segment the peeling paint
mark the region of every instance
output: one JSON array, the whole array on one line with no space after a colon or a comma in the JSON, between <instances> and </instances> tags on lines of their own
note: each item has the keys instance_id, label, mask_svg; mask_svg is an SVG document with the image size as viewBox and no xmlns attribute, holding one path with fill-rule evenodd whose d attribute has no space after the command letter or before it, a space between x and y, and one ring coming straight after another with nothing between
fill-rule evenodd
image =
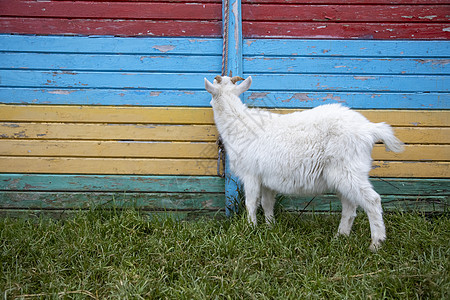
<instances>
[{"instance_id":1,"label":"peeling paint","mask_svg":"<svg viewBox=\"0 0 450 300\"><path fill-rule=\"evenodd\" d=\"M375 77L371 76L354 76L353 78L356 80L360 80L365 81L371 79L376 79Z\"/></svg>"},{"instance_id":2,"label":"peeling paint","mask_svg":"<svg viewBox=\"0 0 450 300\"><path fill-rule=\"evenodd\" d=\"M153 48L160 51L161 52L165 53L173 50L177 47L173 45L156 45L151 48Z\"/></svg>"},{"instance_id":3,"label":"peeling paint","mask_svg":"<svg viewBox=\"0 0 450 300\"><path fill-rule=\"evenodd\" d=\"M426 19L431 20L437 17L437 15L431 15L429 16L419 17L419 19Z\"/></svg>"},{"instance_id":4,"label":"peeling paint","mask_svg":"<svg viewBox=\"0 0 450 300\"><path fill-rule=\"evenodd\" d=\"M450 31L450 27L447 27L442 29L444 32L449 32Z\"/></svg>"},{"instance_id":5,"label":"peeling paint","mask_svg":"<svg viewBox=\"0 0 450 300\"><path fill-rule=\"evenodd\" d=\"M49 94L64 95L68 95L76 91L62 90L54 90L52 91L48 91Z\"/></svg>"},{"instance_id":6,"label":"peeling paint","mask_svg":"<svg viewBox=\"0 0 450 300\"><path fill-rule=\"evenodd\" d=\"M248 98L249 100L253 100L257 99L264 98L270 93L267 92L252 92L250 96Z\"/></svg>"},{"instance_id":7,"label":"peeling paint","mask_svg":"<svg viewBox=\"0 0 450 300\"><path fill-rule=\"evenodd\" d=\"M414 59L414 61L420 63L420 64L431 63L433 65L442 65L440 66L446 65L450 63L450 59Z\"/></svg>"},{"instance_id":8,"label":"peeling paint","mask_svg":"<svg viewBox=\"0 0 450 300\"><path fill-rule=\"evenodd\" d=\"M154 91L150 92L150 94L151 97L156 97L160 95L162 92L160 91Z\"/></svg>"}]
</instances>

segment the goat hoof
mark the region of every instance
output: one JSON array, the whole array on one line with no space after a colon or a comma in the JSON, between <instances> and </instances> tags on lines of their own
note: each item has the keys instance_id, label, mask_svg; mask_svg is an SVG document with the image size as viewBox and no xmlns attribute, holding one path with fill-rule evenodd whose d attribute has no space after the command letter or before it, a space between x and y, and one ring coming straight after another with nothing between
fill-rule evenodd
<instances>
[{"instance_id":1,"label":"goat hoof","mask_svg":"<svg viewBox=\"0 0 450 300\"><path fill-rule=\"evenodd\" d=\"M383 240L380 240L372 242L370 246L369 245L369 250L374 253L378 251L381 247L383 242L384 242Z\"/></svg>"}]
</instances>

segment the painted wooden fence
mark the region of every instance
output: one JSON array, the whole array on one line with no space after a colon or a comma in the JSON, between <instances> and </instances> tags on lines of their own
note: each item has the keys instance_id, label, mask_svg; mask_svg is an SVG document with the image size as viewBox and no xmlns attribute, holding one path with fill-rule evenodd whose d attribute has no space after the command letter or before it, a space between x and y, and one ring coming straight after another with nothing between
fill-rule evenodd
<instances>
[{"instance_id":1,"label":"painted wooden fence","mask_svg":"<svg viewBox=\"0 0 450 300\"><path fill-rule=\"evenodd\" d=\"M154 211L178 211L185 215L223 210L236 194L236 186L230 173L225 180L217 176L217 133L209 104L210 96L204 91L203 78L211 79L222 71L222 2L213 0L189 1L2 1L0 8L0 209L10 214L43 211L58 213L94 206L127 205ZM248 105L262 107L284 113L328 103L341 103L360 111L374 122L389 122L406 145L405 153L391 154L376 144L373 155L372 183L382 196L385 208L399 207L426 210L447 210L449 203L450 130L449 126L450 46L450 6L444 1L383 1L348 1L344 4L318 0L257 0L231 1L229 68L235 74L253 77L253 86L242 98ZM326 195L316 199L309 208L318 211L338 210L339 206L333 196ZM289 209L301 209L310 199L287 196L282 204Z\"/></svg>"}]
</instances>

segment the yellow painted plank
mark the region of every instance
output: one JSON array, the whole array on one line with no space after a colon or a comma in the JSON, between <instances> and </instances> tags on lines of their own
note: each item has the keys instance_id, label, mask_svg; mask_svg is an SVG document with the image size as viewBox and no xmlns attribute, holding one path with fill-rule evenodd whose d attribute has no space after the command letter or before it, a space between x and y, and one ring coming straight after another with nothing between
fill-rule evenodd
<instances>
[{"instance_id":1,"label":"yellow painted plank","mask_svg":"<svg viewBox=\"0 0 450 300\"><path fill-rule=\"evenodd\" d=\"M105 141L78 141L56 140L6 140L0 140L0 156L36 156L59 157L108 157L139 158L209 158L213 159L217 158L217 145L213 142L139 142ZM427 160L432 161L450 161L450 145L405 145L405 152L399 153L389 152L385 151L384 145L375 145L372 155L374 160L390 160L421 161Z\"/></svg>"},{"instance_id":2,"label":"yellow painted plank","mask_svg":"<svg viewBox=\"0 0 450 300\"><path fill-rule=\"evenodd\" d=\"M395 127L394 130L395 134L399 139L405 143L414 144L450 144L450 127Z\"/></svg>"},{"instance_id":3,"label":"yellow painted plank","mask_svg":"<svg viewBox=\"0 0 450 300\"><path fill-rule=\"evenodd\" d=\"M373 150L372 154L373 160L406 161L450 161L450 145L405 145L405 150L401 153L397 153L385 151L384 145L380 145L376 144Z\"/></svg>"},{"instance_id":4,"label":"yellow painted plank","mask_svg":"<svg viewBox=\"0 0 450 300\"><path fill-rule=\"evenodd\" d=\"M212 108L174 107L131 107L109 106L74 106L52 105L8 105L2 104L0 107L0 121L11 122L38 122L42 121L47 122L115 123L172 124L214 124ZM373 122L386 122L394 126L435 127L450 127L450 111L444 110L357 110ZM273 109L270 111L281 113L289 113L300 110L297 109Z\"/></svg>"},{"instance_id":5,"label":"yellow painted plank","mask_svg":"<svg viewBox=\"0 0 450 300\"><path fill-rule=\"evenodd\" d=\"M370 174L371 176L382 177L399 177L412 178L416 177L427 178L446 178L450 177L450 162L402 162L380 161L375 161L373 164L373 168Z\"/></svg>"},{"instance_id":6,"label":"yellow painted plank","mask_svg":"<svg viewBox=\"0 0 450 300\"><path fill-rule=\"evenodd\" d=\"M109 106L73 106L51 105L0 105L0 121L35 122L43 121L48 122L97 123L127 123L160 124L214 124L212 108L165 107L131 107Z\"/></svg>"},{"instance_id":7,"label":"yellow painted plank","mask_svg":"<svg viewBox=\"0 0 450 300\"><path fill-rule=\"evenodd\" d=\"M78 141L56 140L0 140L0 156L36 156L59 157L108 157L137 158L209 158L213 159L217 158L218 152L217 145L213 142L133 142L111 141Z\"/></svg>"},{"instance_id":8,"label":"yellow painted plank","mask_svg":"<svg viewBox=\"0 0 450 300\"><path fill-rule=\"evenodd\" d=\"M95 124L73 123L0 123L0 138L50 139L72 139L95 140L130 140L163 141L216 141L218 136L215 125L159 125L137 124Z\"/></svg>"},{"instance_id":9,"label":"yellow painted plank","mask_svg":"<svg viewBox=\"0 0 450 300\"><path fill-rule=\"evenodd\" d=\"M14 139L18 138L31 139L71 139L94 140L137 140L170 141L214 141L218 138L217 128L213 125L160 125L138 124L96 124L74 123L0 123L0 138L5 138ZM450 128L422 127L396 127L395 130L397 137L406 143L419 144L427 143L434 144L445 144L450 143Z\"/></svg>"},{"instance_id":10,"label":"yellow painted plank","mask_svg":"<svg viewBox=\"0 0 450 300\"><path fill-rule=\"evenodd\" d=\"M127 174L152 175L216 175L217 171L217 164L216 160L202 159L136 159L110 158L58 158L36 157L0 157L0 173L38 173L69 174Z\"/></svg>"},{"instance_id":11,"label":"yellow painted plank","mask_svg":"<svg viewBox=\"0 0 450 300\"><path fill-rule=\"evenodd\" d=\"M361 113L372 122L378 123L379 122L385 122L393 126L402 126L407 127L411 126L416 127L450 127L450 111L446 110L441 110L437 111L431 110L355 110ZM284 114L302 110L296 109L271 109L270 111Z\"/></svg>"},{"instance_id":12,"label":"yellow painted plank","mask_svg":"<svg viewBox=\"0 0 450 300\"><path fill-rule=\"evenodd\" d=\"M34 173L75 174L130 174L179 175L216 175L217 162L213 159L143 159L109 158L66 158L30 157L10 157L0 156L0 172L5 173ZM450 162L407 162L375 161L373 164L373 169L370 173L371 176L386 177L405 177L412 178L416 177L433 178L446 178L450 177Z\"/></svg>"}]
</instances>

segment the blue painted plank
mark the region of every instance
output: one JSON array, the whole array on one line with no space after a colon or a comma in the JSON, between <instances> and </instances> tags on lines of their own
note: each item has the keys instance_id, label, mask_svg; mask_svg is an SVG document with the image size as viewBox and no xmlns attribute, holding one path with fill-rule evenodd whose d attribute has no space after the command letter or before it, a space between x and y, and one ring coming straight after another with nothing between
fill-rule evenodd
<instances>
[{"instance_id":1,"label":"blue painted plank","mask_svg":"<svg viewBox=\"0 0 450 300\"><path fill-rule=\"evenodd\" d=\"M175 90L179 89L194 90L204 90L203 77L212 79L215 74L207 73L148 73L126 72L97 72L47 71L0 70L1 81L0 86L5 87L30 87L77 88L152 89ZM335 91L394 92L448 92L450 85L450 76L392 75L330 75L314 74L296 75L288 74L284 75L270 74L243 74L247 76L252 75L254 80L251 90L262 91L273 90L284 91Z\"/></svg>"},{"instance_id":2,"label":"blue painted plank","mask_svg":"<svg viewBox=\"0 0 450 300\"><path fill-rule=\"evenodd\" d=\"M244 58L244 69L245 73L274 73L323 74L395 74L399 75L418 74L450 74L450 59L439 59L431 58L427 59L409 58L358 58L336 57L274 57L252 56Z\"/></svg>"},{"instance_id":3,"label":"blue painted plank","mask_svg":"<svg viewBox=\"0 0 450 300\"><path fill-rule=\"evenodd\" d=\"M204 90L204 77L214 78L215 74L205 73L148 73L126 72L91 72L85 71L81 72L63 71L35 71L13 70L0 70L0 86L5 87L31 87L78 88L111 88L115 89L119 88L132 89L154 89L175 90L179 89L194 90Z\"/></svg>"},{"instance_id":4,"label":"blue painted plank","mask_svg":"<svg viewBox=\"0 0 450 300\"><path fill-rule=\"evenodd\" d=\"M146 72L150 71L155 72L209 72L220 73L221 67L221 56L199 56L187 55L183 56L179 55L141 55L119 54L115 55L97 54L57 54L35 53L0 53L0 68L7 69L34 70L59 70L82 71L129 71Z\"/></svg>"},{"instance_id":5,"label":"blue painted plank","mask_svg":"<svg viewBox=\"0 0 450 300\"><path fill-rule=\"evenodd\" d=\"M118 89L75 89L53 88L0 88L0 103L17 104L58 104L81 105L128 105L151 106L178 106L201 107L210 107L211 95L205 91L199 90L144 90L138 89L134 90Z\"/></svg>"},{"instance_id":6,"label":"blue painted plank","mask_svg":"<svg viewBox=\"0 0 450 300\"><path fill-rule=\"evenodd\" d=\"M265 56L337 56L394 58L401 57L414 57L418 58L439 57L446 58L450 57L450 41L427 41L377 40L311 40L289 39L245 39L243 45L243 52L244 56L264 55Z\"/></svg>"},{"instance_id":7,"label":"blue painted plank","mask_svg":"<svg viewBox=\"0 0 450 300\"><path fill-rule=\"evenodd\" d=\"M178 106L201 107L210 107L211 95L205 91L139 90L107 89L87 89L9 88L0 88L0 103L17 104L58 104L81 105L128 105L151 106ZM390 109L450 109L450 93L369 93L347 92L282 92L270 91L262 92L250 91L243 94L244 102L251 106L275 108L311 108L319 105L333 103L341 103L349 107L365 109L369 108Z\"/></svg>"},{"instance_id":8,"label":"blue painted plank","mask_svg":"<svg viewBox=\"0 0 450 300\"><path fill-rule=\"evenodd\" d=\"M144 176L122 175L61 175L21 174L0 174L0 191L74 191L97 192L169 192L180 193L184 192L195 193L222 193L224 189L224 180L218 177L204 176Z\"/></svg>"},{"instance_id":9,"label":"blue painted plank","mask_svg":"<svg viewBox=\"0 0 450 300\"><path fill-rule=\"evenodd\" d=\"M360 76L356 75L330 75L314 74L296 75L288 74L284 75L272 74L243 74L246 76L253 75L252 91L333 91L386 92L448 92L450 85L450 76L426 76L410 75L406 76L388 75L364 75Z\"/></svg>"},{"instance_id":10,"label":"blue painted plank","mask_svg":"<svg viewBox=\"0 0 450 300\"><path fill-rule=\"evenodd\" d=\"M257 92L248 91L244 95L244 102L251 106L274 108L311 108L323 104L340 103L351 108L365 109L369 108L376 109L450 109L450 93L389 93L371 92L367 93L349 92L279 92L275 91Z\"/></svg>"},{"instance_id":11,"label":"blue painted plank","mask_svg":"<svg viewBox=\"0 0 450 300\"><path fill-rule=\"evenodd\" d=\"M221 55L222 45L222 39L218 38L131 38L105 37L96 37L92 36L88 37L64 36L36 36L14 35L0 35L0 51L32 52L53 53L109 53L130 54L153 55L163 54L214 55Z\"/></svg>"}]
</instances>

